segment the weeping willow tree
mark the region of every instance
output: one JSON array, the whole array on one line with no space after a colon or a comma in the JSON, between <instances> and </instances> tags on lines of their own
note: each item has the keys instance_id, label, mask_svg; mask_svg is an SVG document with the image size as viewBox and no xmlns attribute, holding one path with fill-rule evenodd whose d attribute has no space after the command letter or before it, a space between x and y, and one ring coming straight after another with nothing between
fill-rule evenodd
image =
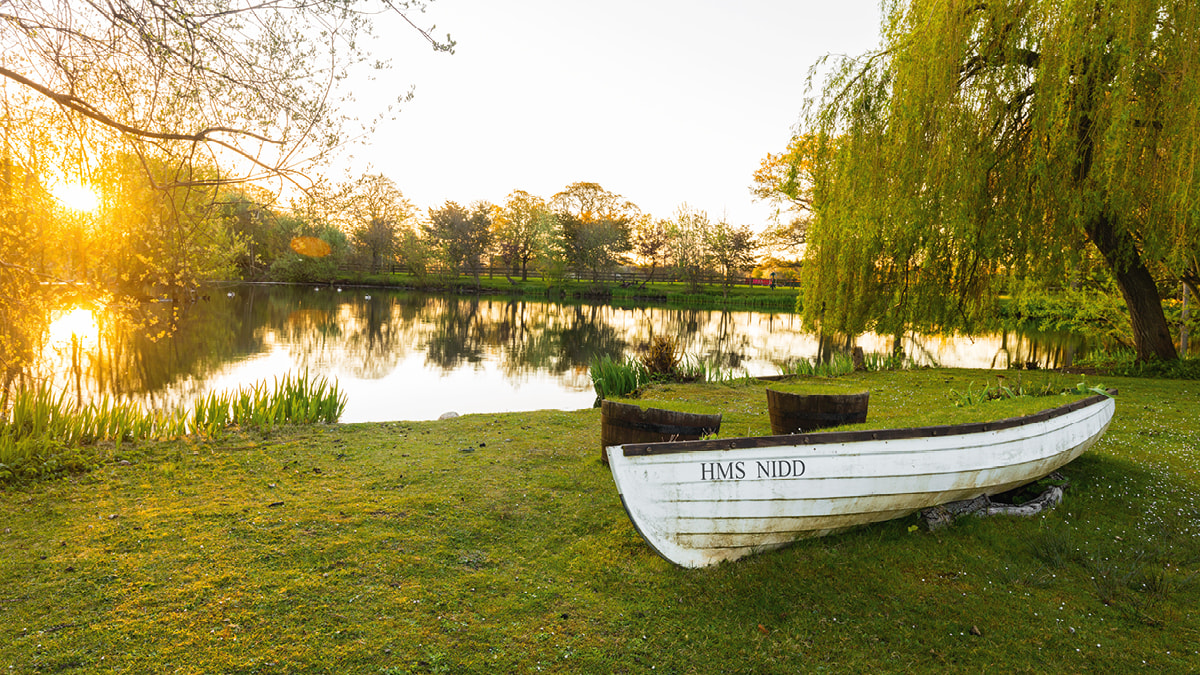
<instances>
[{"instance_id":1,"label":"weeping willow tree","mask_svg":"<svg viewBox=\"0 0 1200 675\"><path fill-rule=\"evenodd\" d=\"M824 329L849 334L960 327L993 310L999 284L1009 276L1064 280L1084 256L1100 254L1115 279L1128 306L1138 359L1176 359L1155 278L1200 282L1200 173L1200 4L1190 0L886 0L882 49L859 58L834 62L820 99L811 102L803 124L820 137L812 161L814 216L808 235L804 312Z\"/></svg>"}]
</instances>

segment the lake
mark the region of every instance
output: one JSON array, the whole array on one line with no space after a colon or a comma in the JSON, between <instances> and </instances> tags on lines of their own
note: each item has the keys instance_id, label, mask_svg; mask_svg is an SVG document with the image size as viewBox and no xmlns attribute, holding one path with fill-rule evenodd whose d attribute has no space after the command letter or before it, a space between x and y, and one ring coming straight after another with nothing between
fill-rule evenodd
<instances>
[{"instance_id":1,"label":"lake","mask_svg":"<svg viewBox=\"0 0 1200 675\"><path fill-rule=\"evenodd\" d=\"M789 313L614 306L542 301L526 297L430 295L371 288L273 285L208 286L205 299L186 309L162 303L115 307L78 305L55 312L36 372L79 402L103 395L136 400L151 408L187 405L195 396L302 372L334 379L349 396L343 422L434 419L446 412L475 413L591 407L595 398L587 371L592 357L634 355L657 334L673 337L687 356L706 360L736 374L774 375L789 361L828 353L830 347L804 331L799 318ZM905 352L922 363L956 367L1001 368L1032 362L1043 368L1067 365L1085 347L1081 338L1058 335L1029 336L1011 332L971 337L909 336ZM856 342L867 352L890 352L891 337L865 335Z\"/></svg>"}]
</instances>

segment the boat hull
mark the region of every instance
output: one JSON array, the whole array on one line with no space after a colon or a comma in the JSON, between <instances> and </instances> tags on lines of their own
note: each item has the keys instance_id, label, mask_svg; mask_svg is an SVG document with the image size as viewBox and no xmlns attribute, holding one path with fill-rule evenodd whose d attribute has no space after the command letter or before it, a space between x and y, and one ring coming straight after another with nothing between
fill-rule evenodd
<instances>
[{"instance_id":1,"label":"boat hull","mask_svg":"<svg viewBox=\"0 0 1200 675\"><path fill-rule=\"evenodd\" d=\"M685 567L701 567L786 545L798 539L904 516L930 506L1004 492L1043 477L1081 455L1104 433L1116 408L1111 397L1096 396L1027 417L980 424L663 443L615 445L607 449L611 470L623 504L638 532L664 558Z\"/></svg>"}]
</instances>

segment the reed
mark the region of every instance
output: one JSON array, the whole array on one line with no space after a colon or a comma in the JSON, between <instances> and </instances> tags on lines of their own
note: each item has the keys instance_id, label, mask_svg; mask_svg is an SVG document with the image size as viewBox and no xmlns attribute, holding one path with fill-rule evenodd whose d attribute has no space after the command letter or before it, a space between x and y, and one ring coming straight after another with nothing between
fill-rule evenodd
<instances>
[{"instance_id":1,"label":"reed","mask_svg":"<svg viewBox=\"0 0 1200 675\"><path fill-rule=\"evenodd\" d=\"M842 353L834 353L824 360L819 360L815 357L811 359L802 357L785 363L780 366L781 375L798 376L836 377L854 372L854 363L850 356Z\"/></svg>"},{"instance_id":2,"label":"reed","mask_svg":"<svg viewBox=\"0 0 1200 675\"><path fill-rule=\"evenodd\" d=\"M698 357L694 358L686 356L680 360L678 368L679 380L687 382L730 384L746 379L748 375L737 375L733 370L724 368L717 364Z\"/></svg>"},{"instance_id":3,"label":"reed","mask_svg":"<svg viewBox=\"0 0 1200 675\"><path fill-rule=\"evenodd\" d=\"M677 352L677 344L675 340L666 336L659 335L652 338L643 355L640 362L644 369L653 377L661 379L672 379L678 377L681 363L681 357Z\"/></svg>"},{"instance_id":4,"label":"reed","mask_svg":"<svg viewBox=\"0 0 1200 675\"><path fill-rule=\"evenodd\" d=\"M833 353L827 359L811 358L800 358L786 362L780 366L780 374L789 376L838 377L854 371L855 365L852 357L844 353ZM868 372L911 370L922 366L910 357L900 354L866 353L860 369Z\"/></svg>"},{"instance_id":5,"label":"reed","mask_svg":"<svg viewBox=\"0 0 1200 675\"><path fill-rule=\"evenodd\" d=\"M270 384L264 381L232 393L216 392L197 398L188 408L144 411L138 404L110 399L107 395L79 407L69 401L62 392L56 395L48 385L12 392L0 404L0 481L85 470L111 458L124 441L167 440L193 435L216 438L233 426L269 429L281 424L335 423L344 411L348 396L326 378L312 378L306 373L299 375L288 374Z\"/></svg>"},{"instance_id":6,"label":"reed","mask_svg":"<svg viewBox=\"0 0 1200 675\"><path fill-rule=\"evenodd\" d=\"M1139 361L1134 351L1127 348L1118 348L1110 350L1101 348L1091 352L1083 358L1076 361L1075 366L1086 368L1093 368L1100 372L1113 376L1148 378L1177 379L1200 379L1200 358L1188 358L1184 355L1173 361Z\"/></svg>"},{"instance_id":7,"label":"reed","mask_svg":"<svg viewBox=\"0 0 1200 675\"><path fill-rule=\"evenodd\" d=\"M212 392L200 398L193 404L189 424L190 433L210 436L221 433L224 429L235 426L269 429L281 424L300 424L335 423L344 411L348 396L326 378L312 378L306 373L294 376L290 373L281 378L276 378L271 385L264 381L232 392Z\"/></svg>"},{"instance_id":8,"label":"reed","mask_svg":"<svg viewBox=\"0 0 1200 675\"><path fill-rule=\"evenodd\" d=\"M633 394L651 382L678 382L731 384L748 378L747 374L737 375L731 370L725 370L719 365L700 358L685 355L671 358L672 365L669 372L654 372L647 365L645 359L627 358L623 360L615 360L608 356L593 357L588 371L599 399L626 396Z\"/></svg>"},{"instance_id":9,"label":"reed","mask_svg":"<svg viewBox=\"0 0 1200 675\"><path fill-rule=\"evenodd\" d=\"M589 369L589 374L598 397L602 399L630 395L650 381L649 372L641 362L632 358L616 360L607 355L592 359Z\"/></svg>"},{"instance_id":10,"label":"reed","mask_svg":"<svg viewBox=\"0 0 1200 675\"><path fill-rule=\"evenodd\" d=\"M875 372L905 370L910 370L922 367L915 360L905 354L885 353L866 353L863 364L865 370L869 372ZM935 363L932 367L936 367Z\"/></svg>"}]
</instances>

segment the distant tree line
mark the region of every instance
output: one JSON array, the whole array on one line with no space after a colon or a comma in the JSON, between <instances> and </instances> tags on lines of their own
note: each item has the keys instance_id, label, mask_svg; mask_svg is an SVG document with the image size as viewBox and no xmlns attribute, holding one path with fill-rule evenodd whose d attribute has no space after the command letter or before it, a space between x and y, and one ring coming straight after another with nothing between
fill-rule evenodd
<instances>
[{"instance_id":1,"label":"distant tree line","mask_svg":"<svg viewBox=\"0 0 1200 675\"><path fill-rule=\"evenodd\" d=\"M340 267L350 266L376 273L400 268L424 284L435 271L478 277L484 269L501 269L512 280L528 280L531 272L553 284L570 277L598 282L620 267L637 266L642 284L652 281L668 270L696 286L718 275L727 286L743 278L756 265L759 240L748 225L735 226L682 204L670 218L656 218L596 183L576 182L547 199L516 189L500 205L479 201L464 206L452 201L422 211L409 202L391 180L381 175L368 175L336 188L315 191L310 201L283 211L270 207L270 195L249 190L227 191L220 199L221 213L239 244L236 265L242 278L303 282L331 278ZM331 253L320 258L293 251L291 243L296 237L314 237L326 242Z\"/></svg>"}]
</instances>

